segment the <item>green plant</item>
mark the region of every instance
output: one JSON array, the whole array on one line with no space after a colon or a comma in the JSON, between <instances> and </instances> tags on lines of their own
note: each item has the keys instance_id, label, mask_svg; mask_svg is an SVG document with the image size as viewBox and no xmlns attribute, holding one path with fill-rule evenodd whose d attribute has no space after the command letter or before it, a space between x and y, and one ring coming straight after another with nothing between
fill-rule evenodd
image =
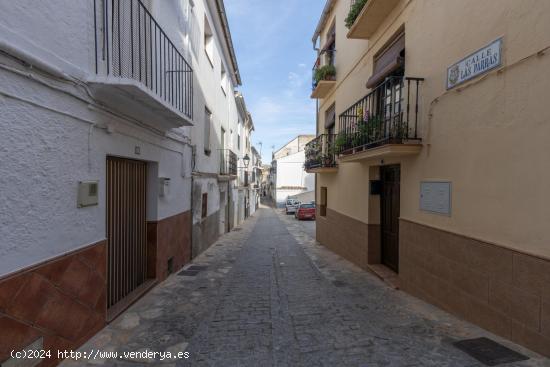
<instances>
[{"instance_id":1,"label":"green plant","mask_svg":"<svg viewBox=\"0 0 550 367\"><path fill-rule=\"evenodd\" d=\"M317 83L322 80L326 80L330 77L331 78L335 76L336 74L336 70L334 66L332 65L325 65L315 70L314 78L316 83Z\"/></svg>"},{"instance_id":2,"label":"green plant","mask_svg":"<svg viewBox=\"0 0 550 367\"><path fill-rule=\"evenodd\" d=\"M368 137L369 142L373 142L379 139L379 135L381 134L381 130L382 120L381 116L374 116L369 119L369 120L367 124L367 129L366 134Z\"/></svg>"},{"instance_id":3,"label":"green plant","mask_svg":"<svg viewBox=\"0 0 550 367\"><path fill-rule=\"evenodd\" d=\"M340 133L335 140L335 142L334 143L336 152L341 152L347 144L348 140L348 137L346 133Z\"/></svg>"},{"instance_id":4,"label":"green plant","mask_svg":"<svg viewBox=\"0 0 550 367\"><path fill-rule=\"evenodd\" d=\"M362 130L360 130L355 133L352 139L352 147L356 147L360 146L364 144L364 139L366 136Z\"/></svg>"},{"instance_id":5,"label":"green plant","mask_svg":"<svg viewBox=\"0 0 550 367\"><path fill-rule=\"evenodd\" d=\"M345 20L345 24L348 29L350 29L354 23L356 19L367 2L369 0L356 0L350 8L350 10Z\"/></svg>"}]
</instances>

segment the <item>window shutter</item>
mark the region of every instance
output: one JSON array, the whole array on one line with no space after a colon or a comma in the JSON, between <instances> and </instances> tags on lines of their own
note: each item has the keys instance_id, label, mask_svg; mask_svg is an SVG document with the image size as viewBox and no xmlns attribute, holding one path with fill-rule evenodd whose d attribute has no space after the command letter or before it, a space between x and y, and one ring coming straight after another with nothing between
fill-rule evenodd
<instances>
[{"instance_id":1,"label":"window shutter","mask_svg":"<svg viewBox=\"0 0 550 367\"><path fill-rule=\"evenodd\" d=\"M387 47L377 56L375 57L374 64L373 73L366 83L367 88L371 88L375 87L394 71L404 66L404 59L401 55L405 48L405 35L401 34Z\"/></svg>"}]
</instances>

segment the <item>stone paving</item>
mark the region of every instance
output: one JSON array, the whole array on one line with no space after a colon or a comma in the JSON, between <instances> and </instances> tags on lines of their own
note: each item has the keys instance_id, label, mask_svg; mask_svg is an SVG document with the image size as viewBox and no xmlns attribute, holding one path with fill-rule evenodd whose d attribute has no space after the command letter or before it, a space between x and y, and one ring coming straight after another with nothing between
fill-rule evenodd
<instances>
[{"instance_id":1,"label":"stone paving","mask_svg":"<svg viewBox=\"0 0 550 367\"><path fill-rule=\"evenodd\" d=\"M321 246L311 237L311 231L280 211L264 208L237 230L224 236L193 263L209 267L194 276L173 275L139 301L79 350L126 351L189 352L189 359L159 361L152 358L130 358L119 355L117 359L67 360L64 365L92 365L125 366L148 365L179 366L483 366L478 362L452 346L452 342L468 338L487 336L531 357L530 360L505 366L550 366L548 360L450 315L402 292L391 289L376 277L360 269Z\"/></svg>"}]
</instances>

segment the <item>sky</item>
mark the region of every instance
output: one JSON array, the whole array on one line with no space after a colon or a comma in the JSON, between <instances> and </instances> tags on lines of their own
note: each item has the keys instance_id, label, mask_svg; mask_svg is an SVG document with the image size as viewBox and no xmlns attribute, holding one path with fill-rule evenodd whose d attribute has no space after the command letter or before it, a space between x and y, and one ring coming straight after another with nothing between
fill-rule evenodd
<instances>
[{"instance_id":1,"label":"sky","mask_svg":"<svg viewBox=\"0 0 550 367\"><path fill-rule=\"evenodd\" d=\"M315 100L310 99L311 89L311 70L316 56L311 40L324 5L324 0L226 0L224 1L243 85L238 89L243 93L248 110L251 112L255 127L252 142L259 152L261 143L263 162L270 163L273 146L278 149L299 134L315 134Z\"/></svg>"}]
</instances>

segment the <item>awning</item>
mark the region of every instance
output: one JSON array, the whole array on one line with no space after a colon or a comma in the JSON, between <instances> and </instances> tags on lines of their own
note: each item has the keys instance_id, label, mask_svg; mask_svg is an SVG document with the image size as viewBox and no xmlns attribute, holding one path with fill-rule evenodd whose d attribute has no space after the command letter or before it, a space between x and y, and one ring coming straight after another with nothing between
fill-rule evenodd
<instances>
[{"instance_id":1,"label":"awning","mask_svg":"<svg viewBox=\"0 0 550 367\"><path fill-rule=\"evenodd\" d=\"M335 106L333 105L330 109L326 111L325 118L325 128L328 129L334 126L335 124L336 119L335 112Z\"/></svg>"},{"instance_id":2,"label":"awning","mask_svg":"<svg viewBox=\"0 0 550 367\"><path fill-rule=\"evenodd\" d=\"M366 85L368 89L375 87L394 71L404 66L404 58L400 55L405 48L405 37L403 33L381 53L375 58L374 63L373 74L368 80Z\"/></svg>"}]
</instances>

